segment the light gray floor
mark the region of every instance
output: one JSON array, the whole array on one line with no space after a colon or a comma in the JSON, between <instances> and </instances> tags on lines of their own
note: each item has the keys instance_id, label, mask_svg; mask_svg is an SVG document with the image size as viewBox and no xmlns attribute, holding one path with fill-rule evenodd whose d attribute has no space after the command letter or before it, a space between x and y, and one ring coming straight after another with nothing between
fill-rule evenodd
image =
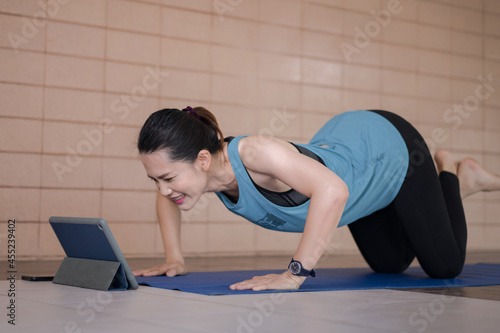
<instances>
[{"instance_id":1,"label":"light gray floor","mask_svg":"<svg viewBox=\"0 0 500 333\"><path fill-rule=\"evenodd\" d=\"M74 333L93 332L192 332L243 333L266 332L393 332L401 333L430 332L499 332L500 322L500 286L432 289L432 291L416 290L410 291L392 290L344 291L218 296L207 296L141 286L137 291L105 292L52 284L51 282L28 282L20 280L21 274L53 275L61 261L49 262L20 262L15 285L15 326L8 324L9 289L10 281L0 280L0 332L70 332ZM259 257L187 258L188 268L192 271L203 271L249 269L269 269L279 267L290 258L279 256ZM360 256L330 256L321 262L321 267L362 267L366 265ZM500 262L500 254L496 252L469 254L467 262ZM132 268L146 267L159 263L162 259L133 259L128 261ZM8 270L3 266L2 275Z\"/></svg>"},{"instance_id":2,"label":"light gray floor","mask_svg":"<svg viewBox=\"0 0 500 333\"><path fill-rule=\"evenodd\" d=\"M500 308L500 302L496 301L394 290L345 291L223 296L208 296L144 287L135 291L113 292L103 292L53 284L49 282L36 283L16 281L16 327L8 324L6 315L1 316L0 332L198 332L398 332L498 332ZM6 312L9 299L7 295L8 281L1 281L0 307Z\"/></svg>"}]
</instances>

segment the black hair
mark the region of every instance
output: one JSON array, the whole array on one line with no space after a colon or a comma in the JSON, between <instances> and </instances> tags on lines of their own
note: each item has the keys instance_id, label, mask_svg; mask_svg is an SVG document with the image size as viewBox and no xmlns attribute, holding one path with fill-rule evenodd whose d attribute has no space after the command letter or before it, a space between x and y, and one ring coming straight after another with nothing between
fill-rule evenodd
<instances>
[{"instance_id":1,"label":"black hair","mask_svg":"<svg viewBox=\"0 0 500 333\"><path fill-rule=\"evenodd\" d=\"M202 107L194 107L191 112L187 112L176 109L163 109L155 112L148 117L140 132L137 145L140 154L146 154L153 153L164 149L168 153L170 160L177 161L193 162L197 157L200 150L207 149L212 155L222 150L222 145L224 138L214 115L209 111Z\"/></svg>"}]
</instances>

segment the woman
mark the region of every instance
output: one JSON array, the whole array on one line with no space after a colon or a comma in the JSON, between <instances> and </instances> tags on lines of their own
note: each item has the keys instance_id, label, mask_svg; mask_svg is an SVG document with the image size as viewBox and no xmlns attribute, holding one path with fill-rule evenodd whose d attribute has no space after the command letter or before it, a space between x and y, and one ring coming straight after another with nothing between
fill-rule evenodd
<instances>
[{"instance_id":1,"label":"woman","mask_svg":"<svg viewBox=\"0 0 500 333\"><path fill-rule=\"evenodd\" d=\"M435 156L439 176L436 171L432 157L421 136L408 122L393 113L379 110L346 112L333 118L323 126L307 145L294 144L273 137L247 136L225 139L212 113L201 107L182 109L165 109L153 113L142 127L138 142L140 157L148 175L158 186L157 210L166 256L166 263L149 269L136 271L136 275L183 275L186 271L180 247L180 210L190 210L205 192L215 192L228 209L265 228L276 230L303 233L298 247L288 267L283 273L261 276L229 286L235 290L298 289L308 275L314 276L314 267L328 244L334 229L347 224L364 258L375 272L400 273L417 257L424 271L432 278L454 278L462 272L466 252L467 230L461 199L478 191L500 190L500 177L485 170L472 159L464 159L458 164L447 151L438 151Z\"/></svg>"}]
</instances>

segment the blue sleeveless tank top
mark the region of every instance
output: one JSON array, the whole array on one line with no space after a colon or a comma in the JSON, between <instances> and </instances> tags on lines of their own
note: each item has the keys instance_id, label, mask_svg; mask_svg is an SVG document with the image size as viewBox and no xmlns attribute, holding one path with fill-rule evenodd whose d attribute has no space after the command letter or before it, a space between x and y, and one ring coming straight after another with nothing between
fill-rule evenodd
<instances>
[{"instance_id":1,"label":"blue sleeveless tank top","mask_svg":"<svg viewBox=\"0 0 500 333\"><path fill-rule=\"evenodd\" d=\"M347 184L349 196L338 227L346 225L389 205L398 193L406 175L409 161L409 156L406 144L397 129L384 117L369 111L349 111L334 117L323 126L307 145L295 144L306 148L322 159L327 167L341 178ZM215 193L230 211L264 228L280 231L293 232L303 232L309 207L310 199L298 206L286 207L277 205L265 198L254 185L238 153L238 143L244 136L234 138L228 145L228 156L237 180L239 189L239 198L235 203L222 192Z\"/></svg>"}]
</instances>

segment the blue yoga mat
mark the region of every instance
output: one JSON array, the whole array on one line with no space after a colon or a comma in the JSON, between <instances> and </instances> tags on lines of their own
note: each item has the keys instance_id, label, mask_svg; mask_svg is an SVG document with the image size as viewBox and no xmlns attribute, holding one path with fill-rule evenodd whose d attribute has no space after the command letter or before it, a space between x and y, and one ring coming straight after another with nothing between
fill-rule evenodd
<instances>
[{"instance_id":1,"label":"blue yoga mat","mask_svg":"<svg viewBox=\"0 0 500 333\"><path fill-rule=\"evenodd\" d=\"M317 269L315 278L309 277L298 290L286 291L269 290L265 291L254 291L248 290L238 291L229 289L229 285L249 279L255 276L283 272L283 270L230 271L216 272L193 272L184 276L168 277L164 276L150 277L136 277L138 284L159 288L177 290L199 294L210 295L253 294L260 293L291 292L378 289L436 288L441 287L460 287L494 285L500 285L500 264L482 264L465 265L461 275L454 279L433 279L428 277L420 267L411 267L401 274L388 274L374 273L368 268L349 268Z\"/></svg>"}]
</instances>

